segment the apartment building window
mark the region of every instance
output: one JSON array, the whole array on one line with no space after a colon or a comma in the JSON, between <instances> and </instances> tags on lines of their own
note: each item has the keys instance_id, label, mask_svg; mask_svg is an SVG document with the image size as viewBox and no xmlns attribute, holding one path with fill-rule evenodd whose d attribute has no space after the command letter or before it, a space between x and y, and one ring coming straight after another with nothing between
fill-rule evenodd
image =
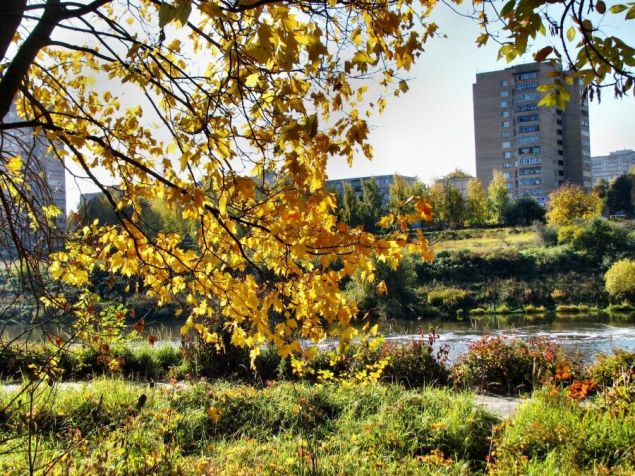
<instances>
[{"instance_id":1,"label":"apartment building window","mask_svg":"<svg viewBox=\"0 0 635 476\"><path fill-rule=\"evenodd\" d=\"M539 115L537 114L530 114L532 115L528 115L520 116L517 118L518 122L529 122L538 121L539 119Z\"/></svg>"},{"instance_id":2,"label":"apartment building window","mask_svg":"<svg viewBox=\"0 0 635 476\"><path fill-rule=\"evenodd\" d=\"M540 185L543 181L539 178L532 178L528 179L521 179L519 182L521 186L525 186Z\"/></svg>"},{"instance_id":3,"label":"apartment building window","mask_svg":"<svg viewBox=\"0 0 635 476\"><path fill-rule=\"evenodd\" d=\"M503 121L501 124L502 127L504 128L508 128L510 126L510 122L508 121Z\"/></svg>"},{"instance_id":4,"label":"apartment building window","mask_svg":"<svg viewBox=\"0 0 635 476\"><path fill-rule=\"evenodd\" d=\"M503 87L507 87L508 85L508 81L506 80L501 80L500 82L500 86Z\"/></svg>"},{"instance_id":5,"label":"apartment building window","mask_svg":"<svg viewBox=\"0 0 635 476\"><path fill-rule=\"evenodd\" d=\"M533 157L526 157L520 158L519 162L521 165L538 164L542 162L542 161L541 157L537 156Z\"/></svg>"},{"instance_id":6,"label":"apartment building window","mask_svg":"<svg viewBox=\"0 0 635 476\"><path fill-rule=\"evenodd\" d=\"M501 108L507 108L508 106L508 102L506 100L502 100L504 101L501 101Z\"/></svg>"},{"instance_id":7,"label":"apartment building window","mask_svg":"<svg viewBox=\"0 0 635 476\"><path fill-rule=\"evenodd\" d=\"M503 168L506 169L512 168L511 167L511 163L509 162L504 162L503 164Z\"/></svg>"},{"instance_id":8,"label":"apartment building window","mask_svg":"<svg viewBox=\"0 0 635 476\"><path fill-rule=\"evenodd\" d=\"M504 119L505 118L509 117L509 111L505 110L503 111L502 111L501 115Z\"/></svg>"},{"instance_id":9,"label":"apartment building window","mask_svg":"<svg viewBox=\"0 0 635 476\"><path fill-rule=\"evenodd\" d=\"M510 172L506 172L503 174L505 179L509 179L511 178L511 174Z\"/></svg>"},{"instance_id":10,"label":"apartment building window","mask_svg":"<svg viewBox=\"0 0 635 476\"><path fill-rule=\"evenodd\" d=\"M529 168L520 168L519 171L519 175L537 175L541 174L541 167L531 167Z\"/></svg>"},{"instance_id":11,"label":"apartment building window","mask_svg":"<svg viewBox=\"0 0 635 476\"><path fill-rule=\"evenodd\" d=\"M537 87L537 82L533 82L519 83L516 88L517 91L530 90L536 89Z\"/></svg>"},{"instance_id":12,"label":"apartment building window","mask_svg":"<svg viewBox=\"0 0 635 476\"><path fill-rule=\"evenodd\" d=\"M502 90L500 93L500 97L508 97L509 94L507 90Z\"/></svg>"},{"instance_id":13,"label":"apartment building window","mask_svg":"<svg viewBox=\"0 0 635 476\"><path fill-rule=\"evenodd\" d=\"M522 80L537 79L537 71L527 71L529 72L520 73L516 75L516 79L518 80Z\"/></svg>"},{"instance_id":14,"label":"apartment building window","mask_svg":"<svg viewBox=\"0 0 635 476\"><path fill-rule=\"evenodd\" d=\"M512 153L508 151L507 151L503 153L503 158L508 159L506 158L511 158Z\"/></svg>"},{"instance_id":15,"label":"apartment building window","mask_svg":"<svg viewBox=\"0 0 635 476\"><path fill-rule=\"evenodd\" d=\"M538 93L521 93L523 94L518 94L515 99L516 103L520 102L529 101L535 101L539 99Z\"/></svg>"},{"instance_id":16,"label":"apartment building window","mask_svg":"<svg viewBox=\"0 0 635 476\"><path fill-rule=\"evenodd\" d=\"M508 182L506 182L506 189L510 190L511 189L513 188L513 184Z\"/></svg>"},{"instance_id":17,"label":"apartment building window","mask_svg":"<svg viewBox=\"0 0 635 476\"><path fill-rule=\"evenodd\" d=\"M522 136L517 138L517 142L519 145L528 144L534 142L538 142L539 140L539 136L531 135L533 136Z\"/></svg>"},{"instance_id":18,"label":"apartment building window","mask_svg":"<svg viewBox=\"0 0 635 476\"><path fill-rule=\"evenodd\" d=\"M502 142L502 148L510 148L511 145L509 141L506 141Z\"/></svg>"},{"instance_id":19,"label":"apartment building window","mask_svg":"<svg viewBox=\"0 0 635 476\"><path fill-rule=\"evenodd\" d=\"M524 126L520 126L519 129L519 133L535 132L539 131L539 125L526 125Z\"/></svg>"},{"instance_id":20,"label":"apartment building window","mask_svg":"<svg viewBox=\"0 0 635 476\"><path fill-rule=\"evenodd\" d=\"M518 112L524 112L537 110L537 103L529 103L525 104L517 105L516 110Z\"/></svg>"},{"instance_id":21,"label":"apartment building window","mask_svg":"<svg viewBox=\"0 0 635 476\"><path fill-rule=\"evenodd\" d=\"M540 146L537 146L533 147L523 147L518 149L518 151L520 155L529 154L539 153L541 152L541 148Z\"/></svg>"},{"instance_id":22,"label":"apartment building window","mask_svg":"<svg viewBox=\"0 0 635 476\"><path fill-rule=\"evenodd\" d=\"M511 132L509 130L506 130L502 131L502 136L503 138L507 138L511 137Z\"/></svg>"}]
</instances>

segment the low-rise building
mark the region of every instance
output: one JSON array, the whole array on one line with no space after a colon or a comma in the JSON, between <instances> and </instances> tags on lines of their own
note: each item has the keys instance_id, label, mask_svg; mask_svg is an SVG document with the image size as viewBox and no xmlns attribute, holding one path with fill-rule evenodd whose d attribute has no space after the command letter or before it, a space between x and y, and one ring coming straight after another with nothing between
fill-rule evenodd
<instances>
[{"instance_id":1,"label":"low-rise building","mask_svg":"<svg viewBox=\"0 0 635 476\"><path fill-rule=\"evenodd\" d=\"M620 150L612 152L608 155L604 156L596 156L591 158L591 169L593 185L596 185L599 181L603 179L609 182L621 175L628 173L631 167L635 167L635 151L631 150Z\"/></svg>"}]
</instances>

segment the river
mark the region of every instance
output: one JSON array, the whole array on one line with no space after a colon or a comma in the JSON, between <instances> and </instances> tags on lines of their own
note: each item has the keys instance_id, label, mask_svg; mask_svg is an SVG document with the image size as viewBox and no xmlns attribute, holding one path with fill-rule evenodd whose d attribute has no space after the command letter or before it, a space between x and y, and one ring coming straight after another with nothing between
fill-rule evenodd
<instances>
[{"instance_id":1,"label":"river","mask_svg":"<svg viewBox=\"0 0 635 476\"><path fill-rule=\"evenodd\" d=\"M380 330L387 340L402 342L428 338L429 329L435 328L439 336L437 345L446 345L449 351L449 360L453 361L465 352L470 344L487 335L525 339L539 337L556 341L568 352L579 353L583 361L591 362L599 352L610 353L619 348L635 351L635 320L600 318L596 316L576 316L564 318L553 315L541 316L514 316L484 317L462 321L389 321L380 323ZM178 345L180 341L180 322L164 322L146 323L145 334L158 336L158 345ZM2 336L7 339L21 336L28 328L24 325L13 324L5 326ZM47 328L48 333L52 335L66 335L61 328ZM31 339L42 339L41 329L31 332ZM330 345L328 341L322 345Z\"/></svg>"}]
</instances>

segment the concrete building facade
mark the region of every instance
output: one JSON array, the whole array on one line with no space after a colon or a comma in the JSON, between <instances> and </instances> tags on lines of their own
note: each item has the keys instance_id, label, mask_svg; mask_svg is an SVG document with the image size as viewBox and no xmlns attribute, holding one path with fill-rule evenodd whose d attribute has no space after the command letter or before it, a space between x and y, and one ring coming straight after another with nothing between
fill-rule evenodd
<instances>
[{"instance_id":1,"label":"concrete building facade","mask_svg":"<svg viewBox=\"0 0 635 476\"><path fill-rule=\"evenodd\" d=\"M603 179L609 182L621 175L628 173L632 167L635 167L635 151L631 150L620 150L612 152L606 156L597 156L591 158L591 163L592 181L594 186Z\"/></svg>"},{"instance_id":2,"label":"concrete building facade","mask_svg":"<svg viewBox=\"0 0 635 476\"><path fill-rule=\"evenodd\" d=\"M42 137L36 134L31 128L3 131L0 154L2 158L0 164L8 161L11 157L19 155L22 160L22 175L24 183L24 195L31 198L36 214L38 209L53 204L62 212L55 219L55 225L48 237L47 245L40 245L41 237L33 231L27 222L26 216L22 216L25 210L15 210L16 216L23 224L20 228L22 242L28 246L37 247L43 246L47 249L51 247L58 248L62 246L63 235L67 228L66 211L65 167L61 160L48 152L49 143ZM5 123L15 122L20 120L13 107L4 119Z\"/></svg>"},{"instance_id":3,"label":"concrete building facade","mask_svg":"<svg viewBox=\"0 0 635 476\"><path fill-rule=\"evenodd\" d=\"M390 175L370 176L327 180L326 185L327 189L334 189L338 195L342 196L344 192L344 188L347 184L351 185L355 193L360 198L362 194L362 182L372 180L376 181L383 197L384 204L386 204L390 193L390 188L395 181L397 177L401 178L410 186L414 184L417 177L403 176L396 174Z\"/></svg>"},{"instance_id":4,"label":"concrete building facade","mask_svg":"<svg viewBox=\"0 0 635 476\"><path fill-rule=\"evenodd\" d=\"M571 98L564 111L554 107L537 106L544 94L538 91L538 86L552 82L550 74L561 70L561 66L541 63L529 63L501 70L477 74L473 89L473 95L477 176L486 188L492 179L494 169L504 173L510 196L514 198L531 197L544 204L550 191L565 182L575 182L587 188L592 187L588 107L581 95L581 87L576 83L568 88Z\"/></svg>"},{"instance_id":5,"label":"concrete building facade","mask_svg":"<svg viewBox=\"0 0 635 476\"><path fill-rule=\"evenodd\" d=\"M467 174L454 172L444 177L435 180L435 184L436 183L443 185L448 184L455 188L461 195L463 199L467 199L467 193L468 185L469 181L475 178Z\"/></svg>"}]
</instances>

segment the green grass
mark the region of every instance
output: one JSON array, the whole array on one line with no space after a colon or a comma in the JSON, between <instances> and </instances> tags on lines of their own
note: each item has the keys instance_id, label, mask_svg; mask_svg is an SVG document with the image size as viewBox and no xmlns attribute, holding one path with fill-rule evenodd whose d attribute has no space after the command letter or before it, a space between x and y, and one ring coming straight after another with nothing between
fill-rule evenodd
<instances>
[{"instance_id":1,"label":"green grass","mask_svg":"<svg viewBox=\"0 0 635 476\"><path fill-rule=\"evenodd\" d=\"M633 474L635 470L635 454L633 445L635 441L635 404L631 403L625 411L617 413L601 406L601 397L596 405L581 405L545 390L538 393L521 407L513 420L505 423L496 439L495 462L491 470L491 474L563 474L567 475L588 474Z\"/></svg>"},{"instance_id":2,"label":"green grass","mask_svg":"<svg viewBox=\"0 0 635 476\"><path fill-rule=\"evenodd\" d=\"M445 389L406 390L399 386L376 384L347 384L315 385L279 383L263 389L220 382L212 385L201 383L182 388L142 385L115 379L100 379L72 388L42 388L34 398L32 419L28 410L31 403L27 395L4 416L0 428L0 474L12 475L28 474L28 428L38 446L33 468L53 474L369 474L437 474L460 475L486 473L496 475L519 474L634 474L635 403L622 395L622 404L616 406L606 393L584 404L566 399L561 391L541 390L525 402L513 418L501 423L475 403L473 394ZM4 405L14 394L0 392L0 404Z\"/></svg>"},{"instance_id":3,"label":"green grass","mask_svg":"<svg viewBox=\"0 0 635 476\"><path fill-rule=\"evenodd\" d=\"M309 386L302 384L281 383L262 390L227 384L200 384L184 389L157 388L104 379L76 389L44 390L35 398L33 427L39 443L37 467L43 470L47 463L58 461L49 468L53 473L68 470L70 474L167 474L180 471L186 474L207 472L225 474L310 474L314 470L324 474L454 474L483 469L496 419L474 403L473 394L438 389L406 390L398 386L362 384ZM0 432L0 441L10 441L0 445L0 474L23 474L27 472L28 399L24 398L23 405L11 413ZM5 393L0 397L4 403L11 397Z\"/></svg>"},{"instance_id":4,"label":"green grass","mask_svg":"<svg viewBox=\"0 0 635 476\"><path fill-rule=\"evenodd\" d=\"M484 253L502 250L518 250L531 248L536 246L537 236L534 231L524 231L516 234L504 233L504 228L499 236L484 236L471 238L455 239L442 239L434 243L434 247L435 251L450 251L465 250Z\"/></svg>"}]
</instances>

